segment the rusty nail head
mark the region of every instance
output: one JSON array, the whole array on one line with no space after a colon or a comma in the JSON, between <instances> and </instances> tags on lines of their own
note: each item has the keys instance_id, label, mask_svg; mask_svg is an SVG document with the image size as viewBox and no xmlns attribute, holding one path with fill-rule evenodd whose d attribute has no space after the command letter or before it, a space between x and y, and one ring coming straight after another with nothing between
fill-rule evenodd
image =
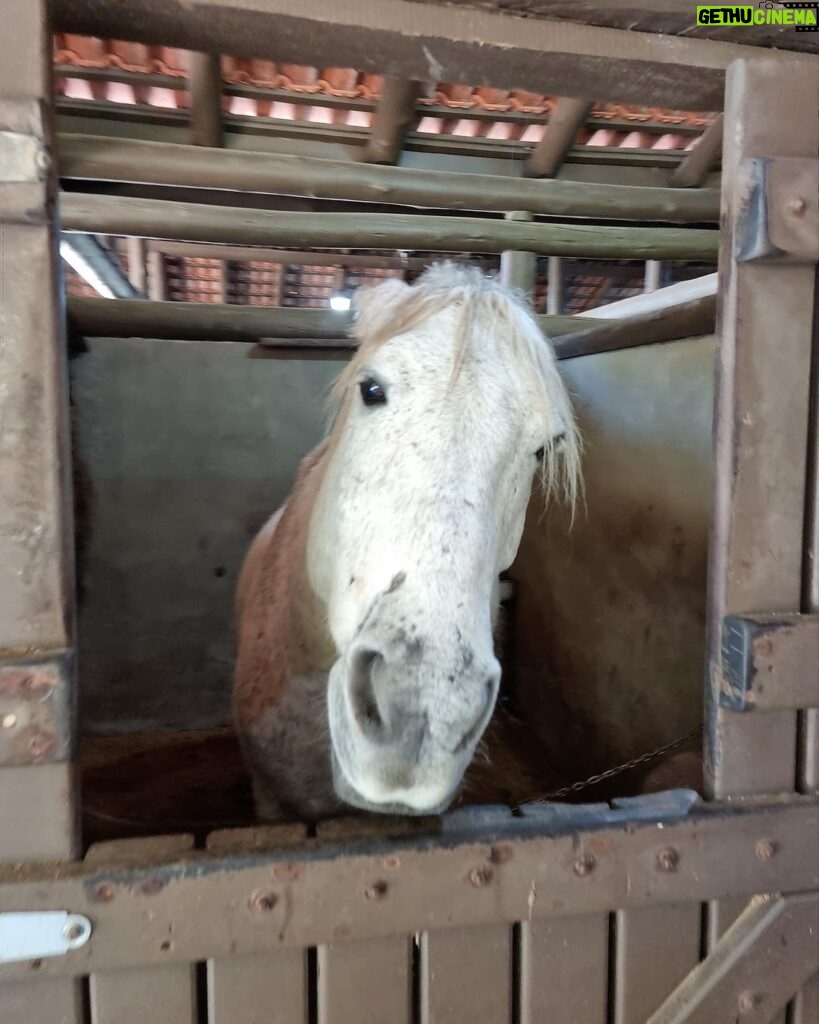
<instances>
[{"instance_id":1,"label":"rusty nail head","mask_svg":"<svg viewBox=\"0 0 819 1024\"><path fill-rule=\"evenodd\" d=\"M751 1012L757 1004L757 997L752 991L744 991L739 996L737 1006L739 1012L743 1014Z\"/></svg>"},{"instance_id":2,"label":"rusty nail head","mask_svg":"<svg viewBox=\"0 0 819 1024\"><path fill-rule=\"evenodd\" d=\"M394 855L388 855L384 860L384 867L388 870L397 870L400 866L400 860L398 856Z\"/></svg>"},{"instance_id":3,"label":"rusty nail head","mask_svg":"<svg viewBox=\"0 0 819 1024\"><path fill-rule=\"evenodd\" d=\"M386 882L382 880L378 880L368 887L365 891L366 898L372 900L382 900L386 895L388 890L388 886Z\"/></svg>"},{"instance_id":4,"label":"rusty nail head","mask_svg":"<svg viewBox=\"0 0 819 1024\"><path fill-rule=\"evenodd\" d=\"M668 847L661 850L657 855L657 866L661 871L670 872L674 872L678 870L680 857L678 852L674 848Z\"/></svg>"},{"instance_id":5,"label":"rusty nail head","mask_svg":"<svg viewBox=\"0 0 819 1024\"><path fill-rule=\"evenodd\" d=\"M95 896L97 900L104 902L109 902L114 898L115 892L115 888L111 883L103 882L98 885L95 890Z\"/></svg>"},{"instance_id":6,"label":"rusty nail head","mask_svg":"<svg viewBox=\"0 0 819 1024\"><path fill-rule=\"evenodd\" d=\"M790 201L789 206L790 212L796 216L800 216L804 214L807 208L807 203L805 199L801 197L796 197Z\"/></svg>"},{"instance_id":7,"label":"rusty nail head","mask_svg":"<svg viewBox=\"0 0 819 1024\"><path fill-rule=\"evenodd\" d=\"M278 897L274 892L259 890L251 894L249 901L250 909L259 912L266 912L272 910L276 905L278 901Z\"/></svg>"},{"instance_id":8,"label":"rusty nail head","mask_svg":"<svg viewBox=\"0 0 819 1024\"><path fill-rule=\"evenodd\" d=\"M468 880L471 885L476 888L481 888L485 887L491 883L493 877L493 873L490 867L484 865L472 869L469 873Z\"/></svg>"},{"instance_id":9,"label":"rusty nail head","mask_svg":"<svg viewBox=\"0 0 819 1024\"><path fill-rule=\"evenodd\" d=\"M586 854L579 857L574 861L573 870L577 876L582 877L589 875L594 870L595 860L591 855Z\"/></svg>"},{"instance_id":10,"label":"rusty nail head","mask_svg":"<svg viewBox=\"0 0 819 1024\"><path fill-rule=\"evenodd\" d=\"M0 723L4 729L12 729L17 723L17 716L13 713L8 713L3 716Z\"/></svg>"},{"instance_id":11,"label":"rusty nail head","mask_svg":"<svg viewBox=\"0 0 819 1024\"><path fill-rule=\"evenodd\" d=\"M69 941L74 941L82 937L85 933L85 926L75 923L65 927L63 934Z\"/></svg>"},{"instance_id":12,"label":"rusty nail head","mask_svg":"<svg viewBox=\"0 0 819 1024\"><path fill-rule=\"evenodd\" d=\"M773 858L777 851L777 846L771 839L762 839L757 842L755 849L757 859L761 861L767 861Z\"/></svg>"}]
</instances>

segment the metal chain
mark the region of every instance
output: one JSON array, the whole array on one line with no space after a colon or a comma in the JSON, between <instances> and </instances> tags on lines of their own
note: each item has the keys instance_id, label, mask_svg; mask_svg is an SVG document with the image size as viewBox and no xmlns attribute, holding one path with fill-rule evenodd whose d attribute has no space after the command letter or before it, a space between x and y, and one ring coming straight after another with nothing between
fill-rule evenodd
<instances>
[{"instance_id":1,"label":"metal chain","mask_svg":"<svg viewBox=\"0 0 819 1024\"><path fill-rule=\"evenodd\" d=\"M664 745L630 760L544 795L531 802L540 803L556 799L571 793L579 792L595 784L613 777L628 770L650 762L676 749L697 737L702 733L703 725L701 723L688 733Z\"/></svg>"}]
</instances>

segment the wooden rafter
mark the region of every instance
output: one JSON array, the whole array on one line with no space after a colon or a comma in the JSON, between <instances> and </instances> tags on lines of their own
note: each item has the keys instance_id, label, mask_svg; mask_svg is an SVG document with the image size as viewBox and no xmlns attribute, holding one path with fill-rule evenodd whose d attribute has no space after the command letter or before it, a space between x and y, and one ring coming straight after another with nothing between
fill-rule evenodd
<instances>
[{"instance_id":1,"label":"wooden rafter","mask_svg":"<svg viewBox=\"0 0 819 1024\"><path fill-rule=\"evenodd\" d=\"M382 92L376 107L373 119L370 137L362 155L363 162L382 164L396 164L400 155L406 134L413 126L417 117L416 103L421 87L421 83L410 79L387 76L384 80Z\"/></svg>"},{"instance_id":2,"label":"wooden rafter","mask_svg":"<svg viewBox=\"0 0 819 1024\"><path fill-rule=\"evenodd\" d=\"M593 102L583 99L560 97L550 118L542 139L532 153L525 165L525 174L530 177L554 177L558 172L577 136L589 115Z\"/></svg>"},{"instance_id":3,"label":"wooden rafter","mask_svg":"<svg viewBox=\"0 0 819 1024\"><path fill-rule=\"evenodd\" d=\"M720 158L722 147L724 119L721 113L705 131L697 143L675 170L672 177L672 184L678 187L694 187L701 186L705 181L709 172L715 168Z\"/></svg>"}]
</instances>

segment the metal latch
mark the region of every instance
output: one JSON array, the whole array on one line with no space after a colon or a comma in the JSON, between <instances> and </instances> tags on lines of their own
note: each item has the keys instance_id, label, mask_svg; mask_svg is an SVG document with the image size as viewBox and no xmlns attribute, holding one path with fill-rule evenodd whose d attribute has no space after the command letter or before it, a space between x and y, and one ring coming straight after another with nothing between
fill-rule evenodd
<instances>
[{"instance_id":1,"label":"metal latch","mask_svg":"<svg viewBox=\"0 0 819 1024\"><path fill-rule=\"evenodd\" d=\"M92 928L90 920L83 915L60 911L56 912L16 912L0 913L0 963L30 960L63 955L86 944L91 936Z\"/></svg>"}]
</instances>

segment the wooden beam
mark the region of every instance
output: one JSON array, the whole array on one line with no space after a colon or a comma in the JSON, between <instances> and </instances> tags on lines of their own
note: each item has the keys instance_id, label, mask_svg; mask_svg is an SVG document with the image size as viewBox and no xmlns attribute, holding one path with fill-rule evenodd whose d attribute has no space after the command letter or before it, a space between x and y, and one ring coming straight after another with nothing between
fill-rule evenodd
<instances>
[{"instance_id":1,"label":"wooden beam","mask_svg":"<svg viewBox=\"0 0 819 1024\"><path fill-rule=\"evenodd\" d=\"M206 161L196 148L177 144L83 135L62 134L59 143L59 167L62 178L99 180L301 196L316 199L351 200L432 208L502 212L525 210L533 214L642 220L716 222L719 218L719 193L715 190L680 190L658 187L610 185L570 181L528 181L496 175L470 174L365 165L357 162L222 149L208 154Z\"/></svg>"},{"instance_id":2,"label":"wooden beam","mask_svg":"<svg viewBox=\"0 0 819 1024\"><path fill-rule=\"evenodd\" d=\"M146 244L144 239L133 237L126 239L126 247L128 262L128 277L133 287L137 293L145 295L147 286L146 267Z\"/></svg>"},{"instance_id":3,"label":"wooden beam","mask_svg":"<svg viewBox=\"0 0 819 1024\"><path fill-rule=\"evenodd\" d=\"M162 253L157 251L149 251L147 262L147 290L148 298L153 301L164 301L167 297L167 282L164 257Z\"/></svg>"},{"instance_id":4,"label":"wooden beam","mask_svg":"<svg viewBox=\"0 0 819 1024\"><path fill-rule=\"evenodd\" d=\"M760 896L755 898L716 944L705 960L692 970L679 986L649 1019L647 1024L713 1024L717 1022L740 1021L750 1024L768 1024L816 970L817 928L819 924L819 893L786 896Z\"/></svg>"},{"instance_id":5,"label":"wooden beam","mask_svg":"<svg viewBox=\"0 0 819 1024\"><path fill-rule=\"evenodd\" d=\"M652 293L660 289L661 285L662 271L662 262L657 260L648 260L645 264L644 287L644 293Z\"/></svg>"},{"instance_id":6,"label":"wooden beam","mask_svg":"<svg viewBox=\"0 0 819 1024\"><path fill-rule=\"evenodd\" d=\"M389 248L488 253L514 249L536 253L604 258L714 260L718 249L718 231L672 227L654 228L509 222L497 219L396 214L296 213L65 192L61 199L62 224L65 230L206 242L246 245L285 246L310 244L317 247Z\"/></svg>"},{"instance_id":7,"label":"wooden beam","mask_svg":"<svg viewBox=\"0 0 819 1024\"><path fill-rule=\"evenodd\" d=\"M714 273L671 284L652 292L646 292L584 311L582 317L594 319L621 319L651 312L660 312L694 300L717 295L718 285L718 274Z\"/></svg>"},{"instance_id":8,"label":"wooden beam","mask_svg":"<svg viewBox=\"0 0 819 1024\"><path fill-rule=\"evenodd\" d=\"M672 176L672 186L688 188L702 186L710 171L717 166L722 150L724 123L724 115L720 114L712 124L708 126L698 141L675 170Z\"/></svg>"},{"instance_id":9,"label":"wooden beam","mask_svg":"<svg viewBox=\"0 0 819 1024\"><path fill-rule=\"evenodd\" d=\"M560 97L552 113L542 138L524 165L524 174L529 177L551 178L556 175L574 143L579 132L589 115L592 107L592 101L567 97Z\"/></svg>"},{"instance_id":10,"label":"wooden beam","mask_svg":"<svg viewBox=\"0 0 819 1024\"><path fill-rule=\"evenodd\" d=\"M148 240L148 251L159 252L176 257L196 257L227 260L235 262L258 261L282 265L322 266L343 267L351 270L384 269L408 270L418 272L437 260L439 256L417 257L386 256L355 253L315 252L275 249L261 247L237 246L158 240ZM497 265L492 260L478 261L471 258L470 262L489 267Z\"/></svg>"},{"instance_id":11,"label":"wooden beam","mask_svg":"<svg viewBox=\"0 0 819 1024\"><path fill-rule=\"evenodd\" d=\"M116 255L103 246L93 234L77 232L66 232L61 235L60 244L60 254L79 276L102 296L108 298L133 298L139 294L124 272Z\"/></svg>"},{"instance_id":12,"label":"wooden beam","mask_svg":"<svg viewBox=\"0 0 819 1024\"><path fill-rule=\"evenodd\" d=\"M222 90L221 57L212 53L193 52L190 56L190 68L189 85L191 100L191 143L196 146L218 147L222 145L223 132L222 119Z\"/></svg>"},{"instance_id":13,"label":"wooden beam","mask_svg":"<svg viewBox=\"0 0 819 1024\"><path fill-rule=\"evenodd\" d=\"M555 349L558 358L568 358L636 347L710 334L714 332L716 313L716 296L702 298L664 309L651 311L638 316L617 320L585 321L586 327L556 340Z\"/></svg>"},{"instance_id":14,"label":"wooden beam","mask_svg":"<svg viewBox=\"0 0 819 1024\"><path fill-rule=\"evenodd\" d=\"M371 73L399 75L408 78L528 90L546 94L609 99L646 106L678 107L682 99L691 110L722 109L725 69L734 59L759 56L758 48L738 44L574 24L569 21L527 18L496 10L470 9L467 13L453 6L404 0L340 3L329 0L196 0L183 4L170 4L163 0L131 0L126 4L101 3L97 0L50 0L57 31L153 43L158 39L168 46L280 61L298 61L318 67L346 65ZM783 51L776 56L785 66L812 59Z\"/></svg>"},{"instance_id":15,"label":"wooden beam","mask_svg":"<svg viewBox=\"0 0 819 1024\"><path fill-rule=\"evenodd\" d=\"M351 314L326 310L199 303L132 300L107 300L70 296L66 302L69 320L80 335L95 337L135 337L177 340L197 340L259 342L275 347L281 342L306 341L305 349L318 348L320 342L330 342L330 347L353 351L354 345L346 337L351 321ZM581 317L538 317L541 328L551 337L572 331L584 323Z\"/></svg>"},{"instance_id":16,"label":"wooden beam","mask_svg":"<svg viewBox=\"0 0 819 1024\"><path fill-rule=\"evenodd\" d=\"M405 135L414 125L417 119L416 102L421 90L421 82L387 75L383 81L382 92L376 107L371 128L370 136L361 158L363 162L379 164L394 164L398 161L404 142Z\"/></svg>"},{"instance_id":17,"label":"wooden beam","mask_svg":"<svg viewBox=\"0 0 819 1024\"><path fill-rule=\"evenodd\" d=\"M511 250L505 250L500 257L500 279L506 287L514 289L525 294L529 301L533 300L537 271L537 257L532 252ZM533 215L520 211L505 214L505 220L522 223L530 223Z\"/></svg>"}]
</instances>

